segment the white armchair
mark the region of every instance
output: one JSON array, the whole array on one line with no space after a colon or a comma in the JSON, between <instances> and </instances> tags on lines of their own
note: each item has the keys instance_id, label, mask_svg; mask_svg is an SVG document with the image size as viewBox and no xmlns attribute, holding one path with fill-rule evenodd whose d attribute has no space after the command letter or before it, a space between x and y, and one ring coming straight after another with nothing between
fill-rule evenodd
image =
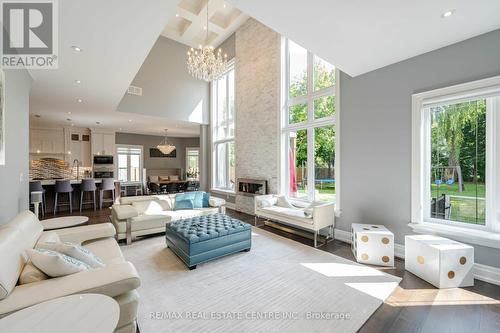
<instances>
[{"instance_id":1,"label":"white armchair","mask_svg":"<svg viewBox=\"0 0 500 333\"><path fill-rule=\"evenodd\" d=\"M292 226L309 231L314 232L314 246L318 247L317 239L320 229L329 228L327 239L333 239L334 235L335 213L335 204L330 202L315 202L310 205L310 208L304 208L294 207L290 205L280 204L280 197L283 198L283 196L275 195L263 195L255 197L254 204L256 224L258 218L262 218L276 222Z\"/></svg>"}]
</instances>

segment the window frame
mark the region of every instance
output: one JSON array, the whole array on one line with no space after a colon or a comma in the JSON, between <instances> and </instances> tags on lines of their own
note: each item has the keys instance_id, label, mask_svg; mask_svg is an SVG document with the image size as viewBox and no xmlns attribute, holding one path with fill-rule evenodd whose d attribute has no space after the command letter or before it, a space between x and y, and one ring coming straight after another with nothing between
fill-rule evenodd
<instances>
[{"instance_id":1,"label":"window frame","mask_svg":"<svg viewBox=\"0 0 500 333\"><path fill-rule=\"evenodd\" d=\"M280 139L280 192L289 197L288 191L290 187L289 180L288 155L290 143L288 137L290 132L301 130L307 130L307 180L313 180L314 186L308 186L307 198L289 198L295 200L309 202L316 200L315 196L315 153L314 149L315 129L328 126L335 126L335 198L334 199L337 215L340 216L340 139L340 71L335 66L335 83L333 86L314 91L314 63L315 55L307 49L307 91L305 95L289 98L290 82L290 75L289 38L282 37L281 72L281 107L279 127ZM335 97L335 115L321 118L315 119L314 101L320 98L331 96ZM290 107L294 106L300 104L307 104L307 121L290 124Z\"/></svg>"},{"instance_id":2,"label":"window frame","mask_svg":"<svg viewBox=\"0 0 500 333\"><path fill-rule=\"evenodd\" d=\"M194 147L186 147L185 152L185 168L186 172L188 171L189 167L189 158L188 160L189 155L189 151L196 151L199 153L197 154L198 160L198 166L197 164L198 172L198 176L196 180L200 180L200 154L201 152L200 147L196 147L192 146Z\"/></svg>"},{"instance_id":3,"label":"window frame","mask_svg":"<svg viewBox=\"0 0 500 333\"><path fill-rule=\"evenodd\" d=\"M143 173L142 171L144 167L144 147L141 145L116 144L116 159L117 157L116 166L116 177L121 183L126 184L134 184L143 183ZM131 160L130 156L138 154L126 154L127 158L127 181L121 181L119 178L119 170L121 169L119 165L119 155L126 155L118 152L120 148L129 149L140 149L139 160L139 181L131 181Z\"/></svg>"},{"instance_id":4,"label":"window frame","mask_svg":"<svg viewBox=\"0 0 500 333\"><path fill-rule=\"evenodd\" d=\"M235 88L235 63L233 59L228 62L227 70L223 75L226 79L226 120L221 123L218 123L218 90L217 81L211 82L211 139L212 159L211 190L235 193L235 189L230 187L230 151L229 146L231 143L235 144L236 105L232 106L234 111L231 118L229 92L230 87L228 74L233 70L233 88ZM222 144L227 145L224 167L226 171L226 177L225 182L227 186L223 187L217 187L217 175L219 167L218 162L219 162L217 148ZM217 131L220 126L225 126L229 129L233 125L233 135L229 135L229 130L227 136L220 138L217 137ZM235 89L233 90L233 96L235 96ZM235 105L235 98L233 102Z\"/></svg>"},{"instance_id":5,"label":"window frame","mask_svg":"<svg viewBox=\"0 0 500 333\"><path fill-rule=\"evenodd\" d=\"M439 228L446 228L448 234L450 230L477 230L477 232L500 232L500 207L495 207L495 203L500 196L500 153L496 153L500 145L500 97L495 97L496 101L488 97L500 94L500 76L461 84L420 93L412 95L412 149L411 192L412 196L411 203L411 227L421 230L427 226L429 230ZM430 204L426 204L430 198L430 153L431 148L430 135L430 104L450 102L451 103L465 99L473 99L487 98L486 157L485 225L480 225L439 219L430 217Z\"/></svg>"}]
</instances>

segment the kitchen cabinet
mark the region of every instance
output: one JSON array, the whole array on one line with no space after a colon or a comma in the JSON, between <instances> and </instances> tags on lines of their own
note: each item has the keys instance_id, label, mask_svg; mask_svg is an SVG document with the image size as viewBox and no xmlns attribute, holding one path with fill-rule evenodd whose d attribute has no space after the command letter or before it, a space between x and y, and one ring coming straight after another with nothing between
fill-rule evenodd
<instances>
[{"instance_id":1,"label":"kitchen cabinet","mask_svg":"<svg viewBox=\"0 0 500 333\"><path fill-rule=\"evenodd\" d=\"M91 146L90 131L87 129L70 128L66 128L65 131L66 153L66 160L71 166L75 159L79 161L82 167L91 167Z\"/></svg>"},{"instance_id":2,"label":"kitchen cabinet","mask_svg":"<svg viewBox=\"0 0 500 333\"><path fill-rule=\"evenodd\" d=\"M38 128L34 128L30 130L30 153L35 154L65 155L65 147L64 132L62 128L57 129L55 128L50 128L44 129Z\"/></svg>"},{"instance_id":3,"label":"kitchen cabinet","mask_svg":"<svg viewBox=\"0 0 500 333\"><path fill-rule=\"evenodd\" d=\"M115 132L102 132L92 131L91 138L91 145L92 155L115 155Z\"/></svg>"}]
</instances>

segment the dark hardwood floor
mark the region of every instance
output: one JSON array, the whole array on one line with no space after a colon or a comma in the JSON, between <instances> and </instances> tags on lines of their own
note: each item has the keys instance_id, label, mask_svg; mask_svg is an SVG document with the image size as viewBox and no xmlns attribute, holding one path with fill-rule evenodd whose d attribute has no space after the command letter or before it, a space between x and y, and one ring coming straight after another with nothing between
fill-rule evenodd
<instances>
[{"instance_id":1,"label":"dark hardwood floor","mask_svg":"<svg viewBox=\"0 0 500 333\"><path fill-rule=\"evenodd\" d=\"M448 332L452 333L495 332L500 332L500 286L476 280L474 288L438 289L423 280L404 270L404 260L396 258L394 269L378 268L385 272L402 278L400 286L370 318L361 328L358 332L430 332L435 333ZM349 244L335 240L320 247L319 249L354 261ZM88 215L90 224L109 222L110 208L104 208L100 211L84 210L81 214L75 210L72 215ZM312 246L312 240L266 226L260 228L288 238ZM253 225L254 217L250 215L227 209L227 214ZM67 216L69 212L57 213L57 216ZM49 218L55 217L50 213L44 217Z\"/></svg>"}]
</instances>

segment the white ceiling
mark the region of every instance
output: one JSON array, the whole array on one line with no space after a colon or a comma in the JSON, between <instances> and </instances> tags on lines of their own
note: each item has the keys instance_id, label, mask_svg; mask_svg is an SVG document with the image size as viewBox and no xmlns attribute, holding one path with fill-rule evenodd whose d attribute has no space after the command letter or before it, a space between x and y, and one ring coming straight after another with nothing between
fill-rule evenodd
<instances>
[{"instance_id":1,"label":"white ceiling","mask_svg":"<svg viewBox=\"0 0 500 333\"><path fill-rule=\"evenodd\" d=\"M279 0L228 0L241 10L335 65L343 71L352 76L356 76L472 37L490 31L500 28L500 0L430 0L408 1L395 0L373 1L351 0L317 0L301 1ZM440 15L449 10L455 10L454 15L443 19Z\"/></svg>"},{"instance_id":2,"label":"white ceiling","mask_svg":"<svg viewBox=\"0 0 500 333\"><path fill-rule=\"evenodd\" d=\"M30 73L34 79L30 97L30 111L34 123L86 127L99 127L135 133L150 134L160 134L164 128L171 128L172 135L185 136L199 135L199 125L186 123L173 122L163 118L143 116L136 114L117 112L116 108L149 52L170 18L176 14L178 0L150 0L146 1L126 0L73 0L59 2L59 68L55 70L31 70ZM84 51L76 53L71 46L79 46ZM82 80L79 85L74 80ZM79 97L84 102L78 103ZM34 118L35 113L41 118Z\"/></svg>"},{"instance_id":3,"label":"white ceiling","mask_svg":"<svg viewBox=\"0 0 500 333\"><path fill-rule=\"evenodd\" d=\"M226 39L244 22L249 18L244 14L225 0L194 0L180 0L175 13L169 16L167 25L162 33L163 36L193 47L197 47L201 45L209 44L215 47L220 45ZM208 41L206 36L207 16L207 2L209 19L208 30Z\"/></svg>"}]
</instances>

